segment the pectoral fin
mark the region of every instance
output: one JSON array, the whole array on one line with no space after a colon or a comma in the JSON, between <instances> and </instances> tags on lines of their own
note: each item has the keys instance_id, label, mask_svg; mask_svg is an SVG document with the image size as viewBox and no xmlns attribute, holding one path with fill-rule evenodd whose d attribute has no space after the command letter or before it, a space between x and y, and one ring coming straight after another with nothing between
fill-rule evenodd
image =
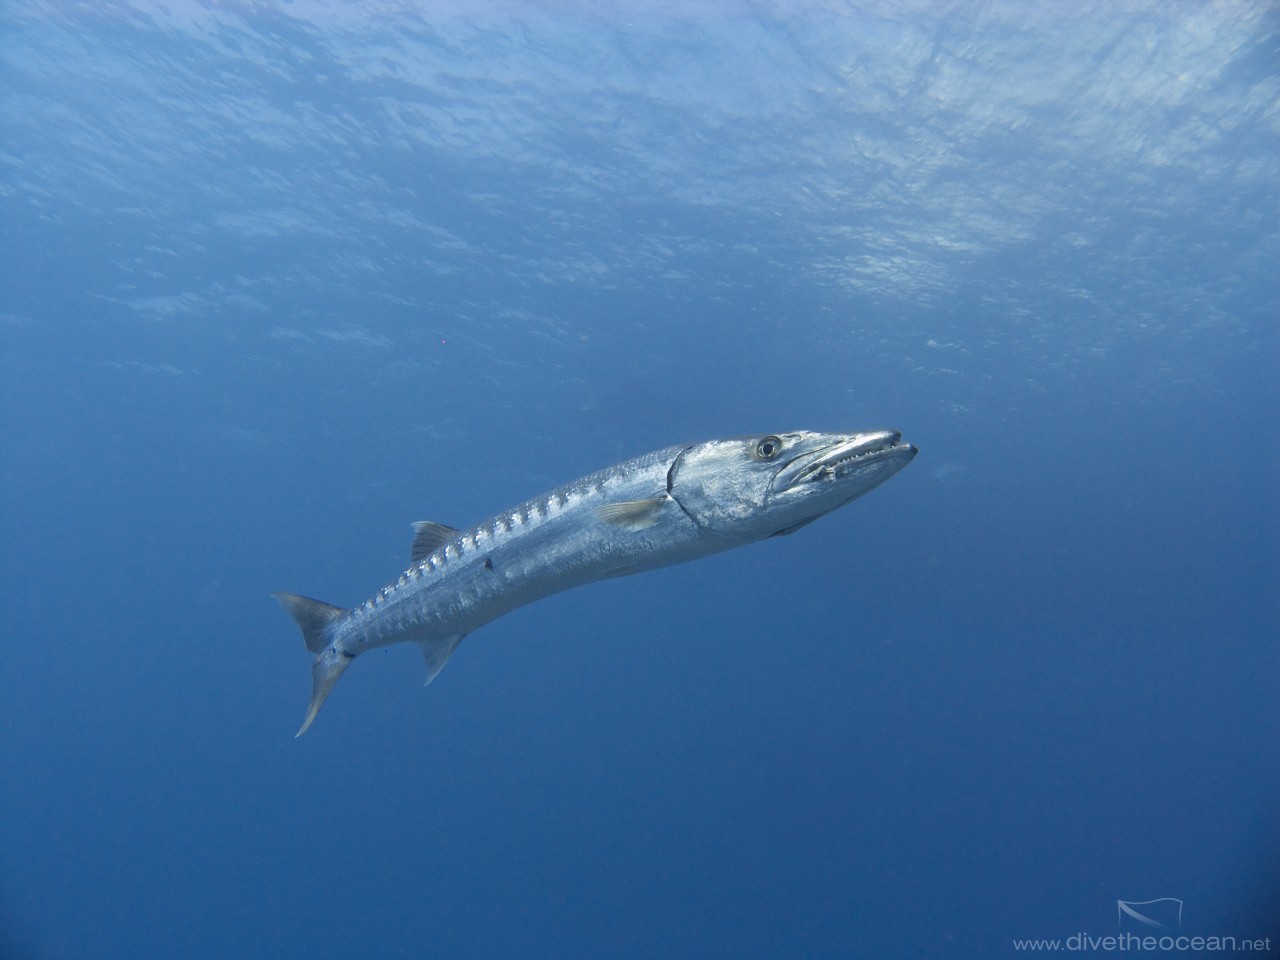
<instances>
[{"instance_id":1,"label":"pectoral fin","mask_svg":"<svg viewBox=\"0 0 1280 960\"><path fill-rule=\"evenodd\" d=\"M597 516L605 523L631 531L639 531L654 525L660 517L662 506L668 497L664 495L654 498L625 501L602 506L596 509Z\"/></svg>"},{"instance_id":2,"label":"pectoral fin","mask_svg":"<svg viewBox=\"0 0 1280 960\"><path fill-rule=\"evenodd\" d=\"M778 531L770 536L784 536L789 535L813 522L814 518L807 519Z\"/></svg>"}]
</instances>

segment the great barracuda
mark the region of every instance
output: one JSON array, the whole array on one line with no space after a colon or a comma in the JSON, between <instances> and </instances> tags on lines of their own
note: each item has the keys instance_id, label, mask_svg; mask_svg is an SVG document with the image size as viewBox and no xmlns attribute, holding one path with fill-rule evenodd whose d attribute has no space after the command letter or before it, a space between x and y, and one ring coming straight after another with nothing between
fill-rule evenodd
<instances>
[{"instance_id":1,"label":"great barracuda","mask_svg":"<svg viewBox=\"0 0 1280 960\"><path fill-rule=\"evenodd\" d=\"M312 699L297 737L308 729L335 683L356 656L368 650L405 641L422 645L429 684L468 633L512 610L571 587L687 561L769 537L791 533L880 485L910 462L918 452L895 431L837 434L802 431L775 435L732 438L666 448L596 472L502 513L464 532L435 522L416 522L409 570L359 606L348 610L292 593L273 594L297 622L308 650L314 654Z\"/></svg>"}]
</instances>

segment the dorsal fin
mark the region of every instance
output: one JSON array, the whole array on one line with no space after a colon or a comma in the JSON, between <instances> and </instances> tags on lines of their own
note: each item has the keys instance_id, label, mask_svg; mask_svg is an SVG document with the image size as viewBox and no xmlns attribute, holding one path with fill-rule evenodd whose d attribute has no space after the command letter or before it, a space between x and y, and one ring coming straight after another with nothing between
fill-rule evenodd
<instances>
[{"instance_id":1,"label":"dorsal fin","mask_svg":"<svg viewBox=\"0 0 1280 960\"><path fill-rule=\"evenodd\" d=\"M438 523L430 521L418 521L411 524L414 530L414 537L411 549L411 563L417 563L433 553L436 549L459 533L457 529Z\"/></svg>"}]
</instances>

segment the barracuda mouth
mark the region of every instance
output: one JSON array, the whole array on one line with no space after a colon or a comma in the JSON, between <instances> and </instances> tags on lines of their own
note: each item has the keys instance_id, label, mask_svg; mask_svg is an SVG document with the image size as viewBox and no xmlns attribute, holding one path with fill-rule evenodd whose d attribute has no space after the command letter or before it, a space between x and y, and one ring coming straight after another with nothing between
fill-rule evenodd
<instances>
[{"instance_id":1,"label":"barracuda mouth","mask_svg":"<svg viewBox=\"0 0 1280 960\"><path fill-rule=\"evenodd\" d=\"M838 481L853 474L861 472L872 465L889 461L902 461L899 467L914 458L917 451L911 444L901 443L901 434L897 431L881 431L875 433L861 434L830 446L816 453L796 458L781 470L773 482L775 490L793 488L802 484Z\"/></svg>"}]
</instances>

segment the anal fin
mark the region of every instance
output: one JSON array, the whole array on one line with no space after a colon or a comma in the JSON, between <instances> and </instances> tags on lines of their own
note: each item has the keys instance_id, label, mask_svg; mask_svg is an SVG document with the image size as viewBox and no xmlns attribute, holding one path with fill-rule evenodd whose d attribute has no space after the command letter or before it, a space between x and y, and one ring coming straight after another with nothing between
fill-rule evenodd
<instances>
[{"instance_id":1,"label":"anal fin","mask_svg":"<svg viewBox=\"0 0 1280 960\"><path fill-rule=\"evenodd\" d=\"M425 641L421 641L426 668L426 675L424 686L429 685L442 669L465 635L457 634Z\"/></svg>"}]
</instances>

